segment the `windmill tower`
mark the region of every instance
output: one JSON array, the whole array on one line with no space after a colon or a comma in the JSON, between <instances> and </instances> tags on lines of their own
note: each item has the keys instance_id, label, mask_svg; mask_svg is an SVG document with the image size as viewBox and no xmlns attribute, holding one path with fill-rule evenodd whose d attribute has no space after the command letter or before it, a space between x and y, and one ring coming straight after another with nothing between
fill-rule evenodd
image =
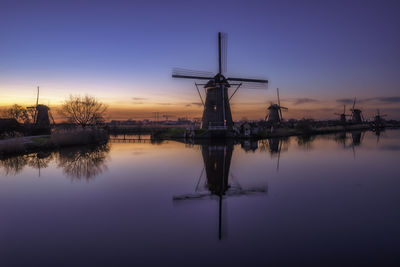
<instances>
[{"instance_id":1,"label":"windmill tower","mask_svg":"<svg viewBox=\"0 0 400 267\"><path fill-rule=\"evenodd\" d=\"M286 107L281 106L280 101L279 92L279 88L277 88L277 98L278 104L271 104L268 108L268 114L265 119L265 120L273 125L278 125L283 121L282 110L288 110L288 108Z\"/></svg>"},{"instance_id":2,"label":"windmill tower","mask_svg":"<svg viewBox=\"0 0 400 267\"><path fill-rule=\"evenodd\" d=\"M384 121L383 117L387 116L387 114L380 114L380 110L378 109L377 108L377 113L374 118L374 126L378 128L383 127L384 125Z\"/></svg>"},{"instance_id":3,"label":"windmill tower","mask_svg":"<svg viewBox=\"0 0 400 267\"><path fill-rule=\"evenodd\" d=\"M54 120L50 112L50 111L49 107L45 105L39 104L39 85L37 88L37 92L36 105L34 106L27 107L28 110L31 114L33 121L34 129L34 133L37 134L49 134L50 132L50 116L53 121L54 124Z\"/></svg>"},{"instance_id":4,"label":"windmill tower","mask_svg":"<svg viewBox=\"0 0 400 267\"><path fill-rule=\"evenodd\" d=\"M355 97L353 104L352 109L350 109L352 113L352 119L351 119L353 123L362 123L363 121L362 111L360 109L356 109L355 106L356 102L356 98Z\"/></svg>"},{"instance_id":5,"label":"windmill tower","mask_svg":"<svg viewBox=\"0 0 400 267\"><path fill-rule=\"evenodd\" d=\"M339 114L341 113L333 113L336 115L340 116L340 122L343 124L345 124L347 120L346 119L347 116L353 116L349 114L346 114L346 105L344 105L343 113Z\"/></svg>"},{"instance_id":6,"label":"windmill tower","mask_svg":"<svg viewBox=\"0 0 400 267\"><path fill-rule=\"evenodd\" d=\"M215 130L232 130L233 125L233 121L230 106L230 100L240 87L245 83L255 83L265 85L269 82L266 80L229 77L225 77L226 69L226 35L219 32L218 35L218 72L214 77L211 73L206 74L194 71L187 71L180 69L174 69L172 76L174 78L181 78L199 80L208 80L208 82L204 84L195 84L204 108L202 119L202 129ZM198 87L200 85L204 86L205 94L205 100L204 102ZM232 86L236 86L235 90L229 97L228 93L228 89Z\"/></svg>"}]
</instances>

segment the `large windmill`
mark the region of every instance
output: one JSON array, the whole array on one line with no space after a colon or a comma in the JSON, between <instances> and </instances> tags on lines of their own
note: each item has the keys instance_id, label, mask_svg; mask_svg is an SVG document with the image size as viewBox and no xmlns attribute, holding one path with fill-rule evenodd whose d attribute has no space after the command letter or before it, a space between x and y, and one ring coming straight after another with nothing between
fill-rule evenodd
<instances>
[{"instance_id":1,"label":"large windmill","mask_svg":"<svg viewBox=\"0 0 400 267\"><path fill-rule=\"evenodd\" d=\"M352 109L350 109L352 113L352 119L351 119L353 123L361 123L365 120L363 120L362 111L360 109L356 109L355 106L356 102L356 98L355 97L353 104Z\"/></svg>"},{"instance_id":2,"label":"large windmill","mask_svg":"<svg viewBox=\"0 0 400 267\"><path fill-rule=\"evenodd\" d=\"M268 114L265 119L268 122L274 125L278 125L279 124L283 121L282 110L288 110L288 108L286 107L281 106L280 101L279 92L279 88L277 88L277 98L278 104L271 104L268 108Z\"/></svg>"},{"instance_id":3,"label":"large windmill","mask_svg":"<svg viewBox=\"0 0 400 267\"><path fill-rule=\"evenodd\" d=\"M209 73L207 74L194 71L187 71L180 69L174 69L173 72L172 77L177 78L181 78L197 80L208 80L208 82L204 84L199 84L195 83L197 89L204 108L201 128L211 130L232 130L233 124L232 116L230 106L230 100L240 87L245 83L253 83L265 85L269 82L267 80L259 79L254 79L231 77L225 77L226 71L226 35L219 32L218 35L218 72L215 76ZM206 96L204 102L198 87L200 85L204 86ZM228 89L232 86L236 86L235 90L229 97L228 93Z\"/></svg>"},{"instance_id":4,"label":"large windmill","mask_svg":"<svg viewBox=\"0 0 400 267\"><path fill-rule=\"evenodd\" d=\"M344 124L345 124L347 120L346 119L347 116L353 116L349 114L346 114L346 105L344 105L343 113L339 114L341 113L333 113L336 115L340 116L340 122Z\"/></svg>"}]
</instances>

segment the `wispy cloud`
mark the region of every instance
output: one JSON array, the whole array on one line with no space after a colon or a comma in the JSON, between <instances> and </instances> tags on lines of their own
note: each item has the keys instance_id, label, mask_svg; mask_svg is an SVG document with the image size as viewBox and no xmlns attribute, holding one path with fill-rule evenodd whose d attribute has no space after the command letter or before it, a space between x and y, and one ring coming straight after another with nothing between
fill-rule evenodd
<instances>
[{"instance_id":1,"label":"wispy cloud","mask_svg":"<svg viewBox=\"0 0 400 267\"><path fill-rule=\"evenodd\" d=\"M310 98L295 98L297 99L292 99L293 103L294 105L298 105L310 103L314 103L319 102L318 100Z\"/></svg>"},{"instance_id":2,"label":"wispy cloud","mask_svg":"<svg viewBox=\"0 0 400 267\"><path fill-rule=\"evenodd\" d=\"M337 104L338 103L345 104L352 104L354 100L355 99L347 98L342 98L340 99L336 99Z\"/></svg>"},{"instance_id":3,"label":"wispy cloud","mask_svg":"<svg viewBox=\"0 0 400 267\"><path fill-rule=\"evenodd\" d=\"M146 100L149 98L136 97L131 98L136 101Z\"/></svg>"},{"instance_id":4,"label":"wispy cloud","mask_svg":"<svg viewBox=\"0 0 400 267\"><path fill-rule=\"evenodd\" d=\"M203 106L203 104L199 102L193 102L185 105L186 107L195 106L199 107Z\"/></svg>"},{"instance_id":5,"label":"wispy cloud","mask_svg":"<svg viewBox=\"0 0 400 267\"><path fill-rule=\"evenodd\" d=\"M361 99L356 98L356 103L379 102L385 104L400 103L400 97L398 96L393 96L391 97L377 97ZM337 99L336 102L343 104L352 104L354 100L353 98L340 98L342 99Z\"/></svg>"},{"instance_id":6,"label":"wispy cloud","mask_svg":"<svg viewBox=\"0 0 400 267\"><path fill-rule=\"evenodd\" d=\"M366 100L374 100L384 103L400 103L400 97L396 96L392 96L394 97L379 97L368 99Z\"/></svg>"}]
</instances>

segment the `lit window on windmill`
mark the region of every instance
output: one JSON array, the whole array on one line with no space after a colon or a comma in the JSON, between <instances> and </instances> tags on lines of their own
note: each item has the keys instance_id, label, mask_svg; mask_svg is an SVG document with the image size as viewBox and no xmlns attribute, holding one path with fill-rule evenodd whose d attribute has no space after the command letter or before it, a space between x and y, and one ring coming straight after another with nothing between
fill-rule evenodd
<instances>
[{"instance_id":1,"label":"lit window on windmill","mask_svg":"<svg viewBox=\"0 0 400 267\"><path fill-rule=\"evenodd\" d=\"M214 170L218 169L217 168L217 163L214 163Z\"/></svg>"},{"instance_id":2,"label":"lit window on windmill","mask_svg":"<svg viewBox=\"0 0 400 267\"><path fill-rule=\"evenodd\" d=\"M216 109L216 105L213 105L213 110L216 111L217 107Z\"/></svg>"}]
</instances>

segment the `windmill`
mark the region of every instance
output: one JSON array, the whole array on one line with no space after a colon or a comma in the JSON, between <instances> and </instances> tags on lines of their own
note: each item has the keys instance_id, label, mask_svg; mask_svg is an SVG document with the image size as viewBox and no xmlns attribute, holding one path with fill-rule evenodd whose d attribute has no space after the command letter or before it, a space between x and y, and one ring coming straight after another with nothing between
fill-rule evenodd
<instances>
[{"instance_id":1,"label":"windmill","mask_svg":"<svg viewBox=\"0 0 400 267\"><path fill-rule=\"evenodd\" d=\"M283 121L282 110L288 110L288 108L286 107L281 106L280 101L279 92L279 88L277 88L277 98L278 104L272 104L272 102L268 108L268 114L265 119L265 120L273 125L278 125Z\"/></svg>"},{"instance_id":2,"label":"windmill","mask_svg":"<svg viewBox=\"0 0 400 267\"><path fill-rule=\"evenodd\" d=\"M384 127L384 121L383 117L387 116L387 114L380 114L380 110L378 109L377 108L377 113L374 118L374 127L376 128L380 128Z\"/></svg>"},{"instance_id":3,"label":"windmill","mask_svg":"<svg viewBox=\"0 0 400 267\"><path fill-rule=\"evenodd\" d=\"M355 106L356 102L356 98L354 98L354 100L353 104L352 109L350 109L352 113L352 117L351 119L353 123L362 123L364 120L362 115L362 111L360 109L356 109Z\"/></svg>"},{"instance_id":4,"label":"windmill","mask_svg":"<svg viewBox=\"0 0 400 267\"><path fill-rule=\"evenodd\" d=\"M257 187L244 189L237 181L232 173L229 174L231 161L233 150L233 143L229 144L217 144L201 145L202 154L204 162L204 167L202 170L195 189L196 194L189 194L173 196L174 203L181 202L187 200L200 200L209 198L218 200L219 217L218 222L218 238L222 240L223 210L223 198L236 196L251 195L266 194L269 188L265 187ZM202 179L205 175L206 180L203 184L206 192L200 190ZM231 178L231 182L229 182L229 178Z\"/></svg>"},{"instance_id":5,"label":"windmill","mask_svg":"<svg viewBox=\"0 0 400 267\"><path fill-rule=\"evenodd\" d=\"M346 105L344 105L343 113L339 114L341 113L333 113L336 115L340 116L340 122L344 124L345 124L347 120L346 119L347 116L353 116L350 114L346 114Z\"/></svg>"},{"instance_id":6,"label":"windmill","mask_svg":"<svg viewBox=\"0 0 400 267\"><path fill-rule=\"evenodd\" d=\"M39 104L39 86L37 86L37 92L36 105L34 106L27 107L28 111L31 115L33 122L34 128L34 132L38 134L46 134L50 133L50 118L52 119L53 123L54 124L55 124L54 119L50 111L49 107L45 105Z\"/></svg>"},{"instance_id":7,"label":"windmill","mask_svg":"<svg viewBox=\"0 0 400 267\"><path fill-rule=\"evenodd\" d=\"M230 100L241 86L246 83L250 83L265 86L268 82L267 80L259 79L254 79L231 77L225 77L226 71L226 54L227 40L226 35L219 32L218 35L218 73L214 76L210 73L191 71L180 69L174 69L172 75L173 78L180 78L198 80L208 80L208 82L204 84L195 84L204 108L201 128L211 130L232 130L233 124L232 116L230 106ZM204 86L205 94L205 101L203 101L198 85ZM228 93L228 89L232 86L236 86L235 90L229 97Z\"/></svg>"}]
</instances>

